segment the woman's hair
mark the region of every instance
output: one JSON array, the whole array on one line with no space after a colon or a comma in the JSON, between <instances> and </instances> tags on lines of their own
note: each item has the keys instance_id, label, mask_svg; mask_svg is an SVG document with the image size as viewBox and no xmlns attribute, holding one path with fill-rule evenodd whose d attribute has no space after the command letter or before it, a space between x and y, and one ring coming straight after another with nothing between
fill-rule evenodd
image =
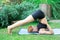
<instances>
[{"instance_id":1,"label":"woman's hair","mask_svg":"<svg viewBox=\"0 0 60 40\"><path fill-rule=\"evenodd\" d=\"M32 32L33 31L33 27L31 26L28 27L28 32Z\"/></svg>"}]
</instances>

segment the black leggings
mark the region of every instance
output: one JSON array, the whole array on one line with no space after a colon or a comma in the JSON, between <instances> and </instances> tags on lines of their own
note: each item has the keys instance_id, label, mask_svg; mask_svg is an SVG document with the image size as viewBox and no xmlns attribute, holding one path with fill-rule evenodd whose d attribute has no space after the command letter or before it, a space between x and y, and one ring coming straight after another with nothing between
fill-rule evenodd
<instances>
[{"instance_id":1,"label":"black leggings","mask_svg":"<svg viewBox=\"0 0 60 40\"><path fill-rule=\"evenodd\" d=\"M38 19L43 19L45 16L43 12L41 10L37 10L36 12L32 14L32 15L35 20Z\"/></svg>"}]
</instances>

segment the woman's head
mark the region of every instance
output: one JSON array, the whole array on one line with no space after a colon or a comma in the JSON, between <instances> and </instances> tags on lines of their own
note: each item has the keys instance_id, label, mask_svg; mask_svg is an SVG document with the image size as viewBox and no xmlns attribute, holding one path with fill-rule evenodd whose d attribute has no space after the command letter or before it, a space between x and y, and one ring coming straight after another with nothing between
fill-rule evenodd
<instances>
[{"instance_id":1,"label":"woman's head","mask_svg":"<svg viewBox=\"0 0 60 40\"><path fill-rule=\"evenodd\" d=\"M33 31L33 27L31 26L28 27L28 32L32 32Z\"/></svg>"}]
</instances>

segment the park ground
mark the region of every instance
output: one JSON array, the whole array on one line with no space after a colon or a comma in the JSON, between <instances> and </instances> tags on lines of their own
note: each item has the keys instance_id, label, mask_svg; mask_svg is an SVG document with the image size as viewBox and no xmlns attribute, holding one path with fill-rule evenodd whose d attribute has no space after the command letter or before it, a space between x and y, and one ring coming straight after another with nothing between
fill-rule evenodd
<instances>
[{"instance_id":1,"label":"park ground","mask_svg":"<svg viewBox=\"0 0 60 40\"><path fill-rule=\"evenodd\" d=\"M18 33L21 28L26 28L31 25L36 26L38 24L35 22L31 23L29 23L27 24L14 29L12 33L12 35L9 35L7 32L7 28L4 28L0 29L0 40L60 40L60 35L36 35L32 34L28 35L19 35ZM49 22L50 26L53 28L60 28L60 22Z\"/></svg>"}]
</instances>

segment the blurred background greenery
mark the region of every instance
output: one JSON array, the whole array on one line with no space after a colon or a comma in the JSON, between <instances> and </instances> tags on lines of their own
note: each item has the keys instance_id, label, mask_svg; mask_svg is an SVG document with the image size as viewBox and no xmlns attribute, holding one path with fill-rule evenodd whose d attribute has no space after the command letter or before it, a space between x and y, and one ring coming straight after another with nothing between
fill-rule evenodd
<instances>
[{"instance_id":1,"label":"blurred background greenery","mask_svg":"<svg viewBox=\"0 0 60 40\"><path fill-rule=\"evenodd\" d=\"M51 18L48 19L60 19L60 0L0 0L0 26L3 27L4 27L11 24L11 22L17 20L21 20L25 18L29 15L33 13L35 10L39 9L39 4L46 4L51 5Z\"/></svg>"}]
</instances>

